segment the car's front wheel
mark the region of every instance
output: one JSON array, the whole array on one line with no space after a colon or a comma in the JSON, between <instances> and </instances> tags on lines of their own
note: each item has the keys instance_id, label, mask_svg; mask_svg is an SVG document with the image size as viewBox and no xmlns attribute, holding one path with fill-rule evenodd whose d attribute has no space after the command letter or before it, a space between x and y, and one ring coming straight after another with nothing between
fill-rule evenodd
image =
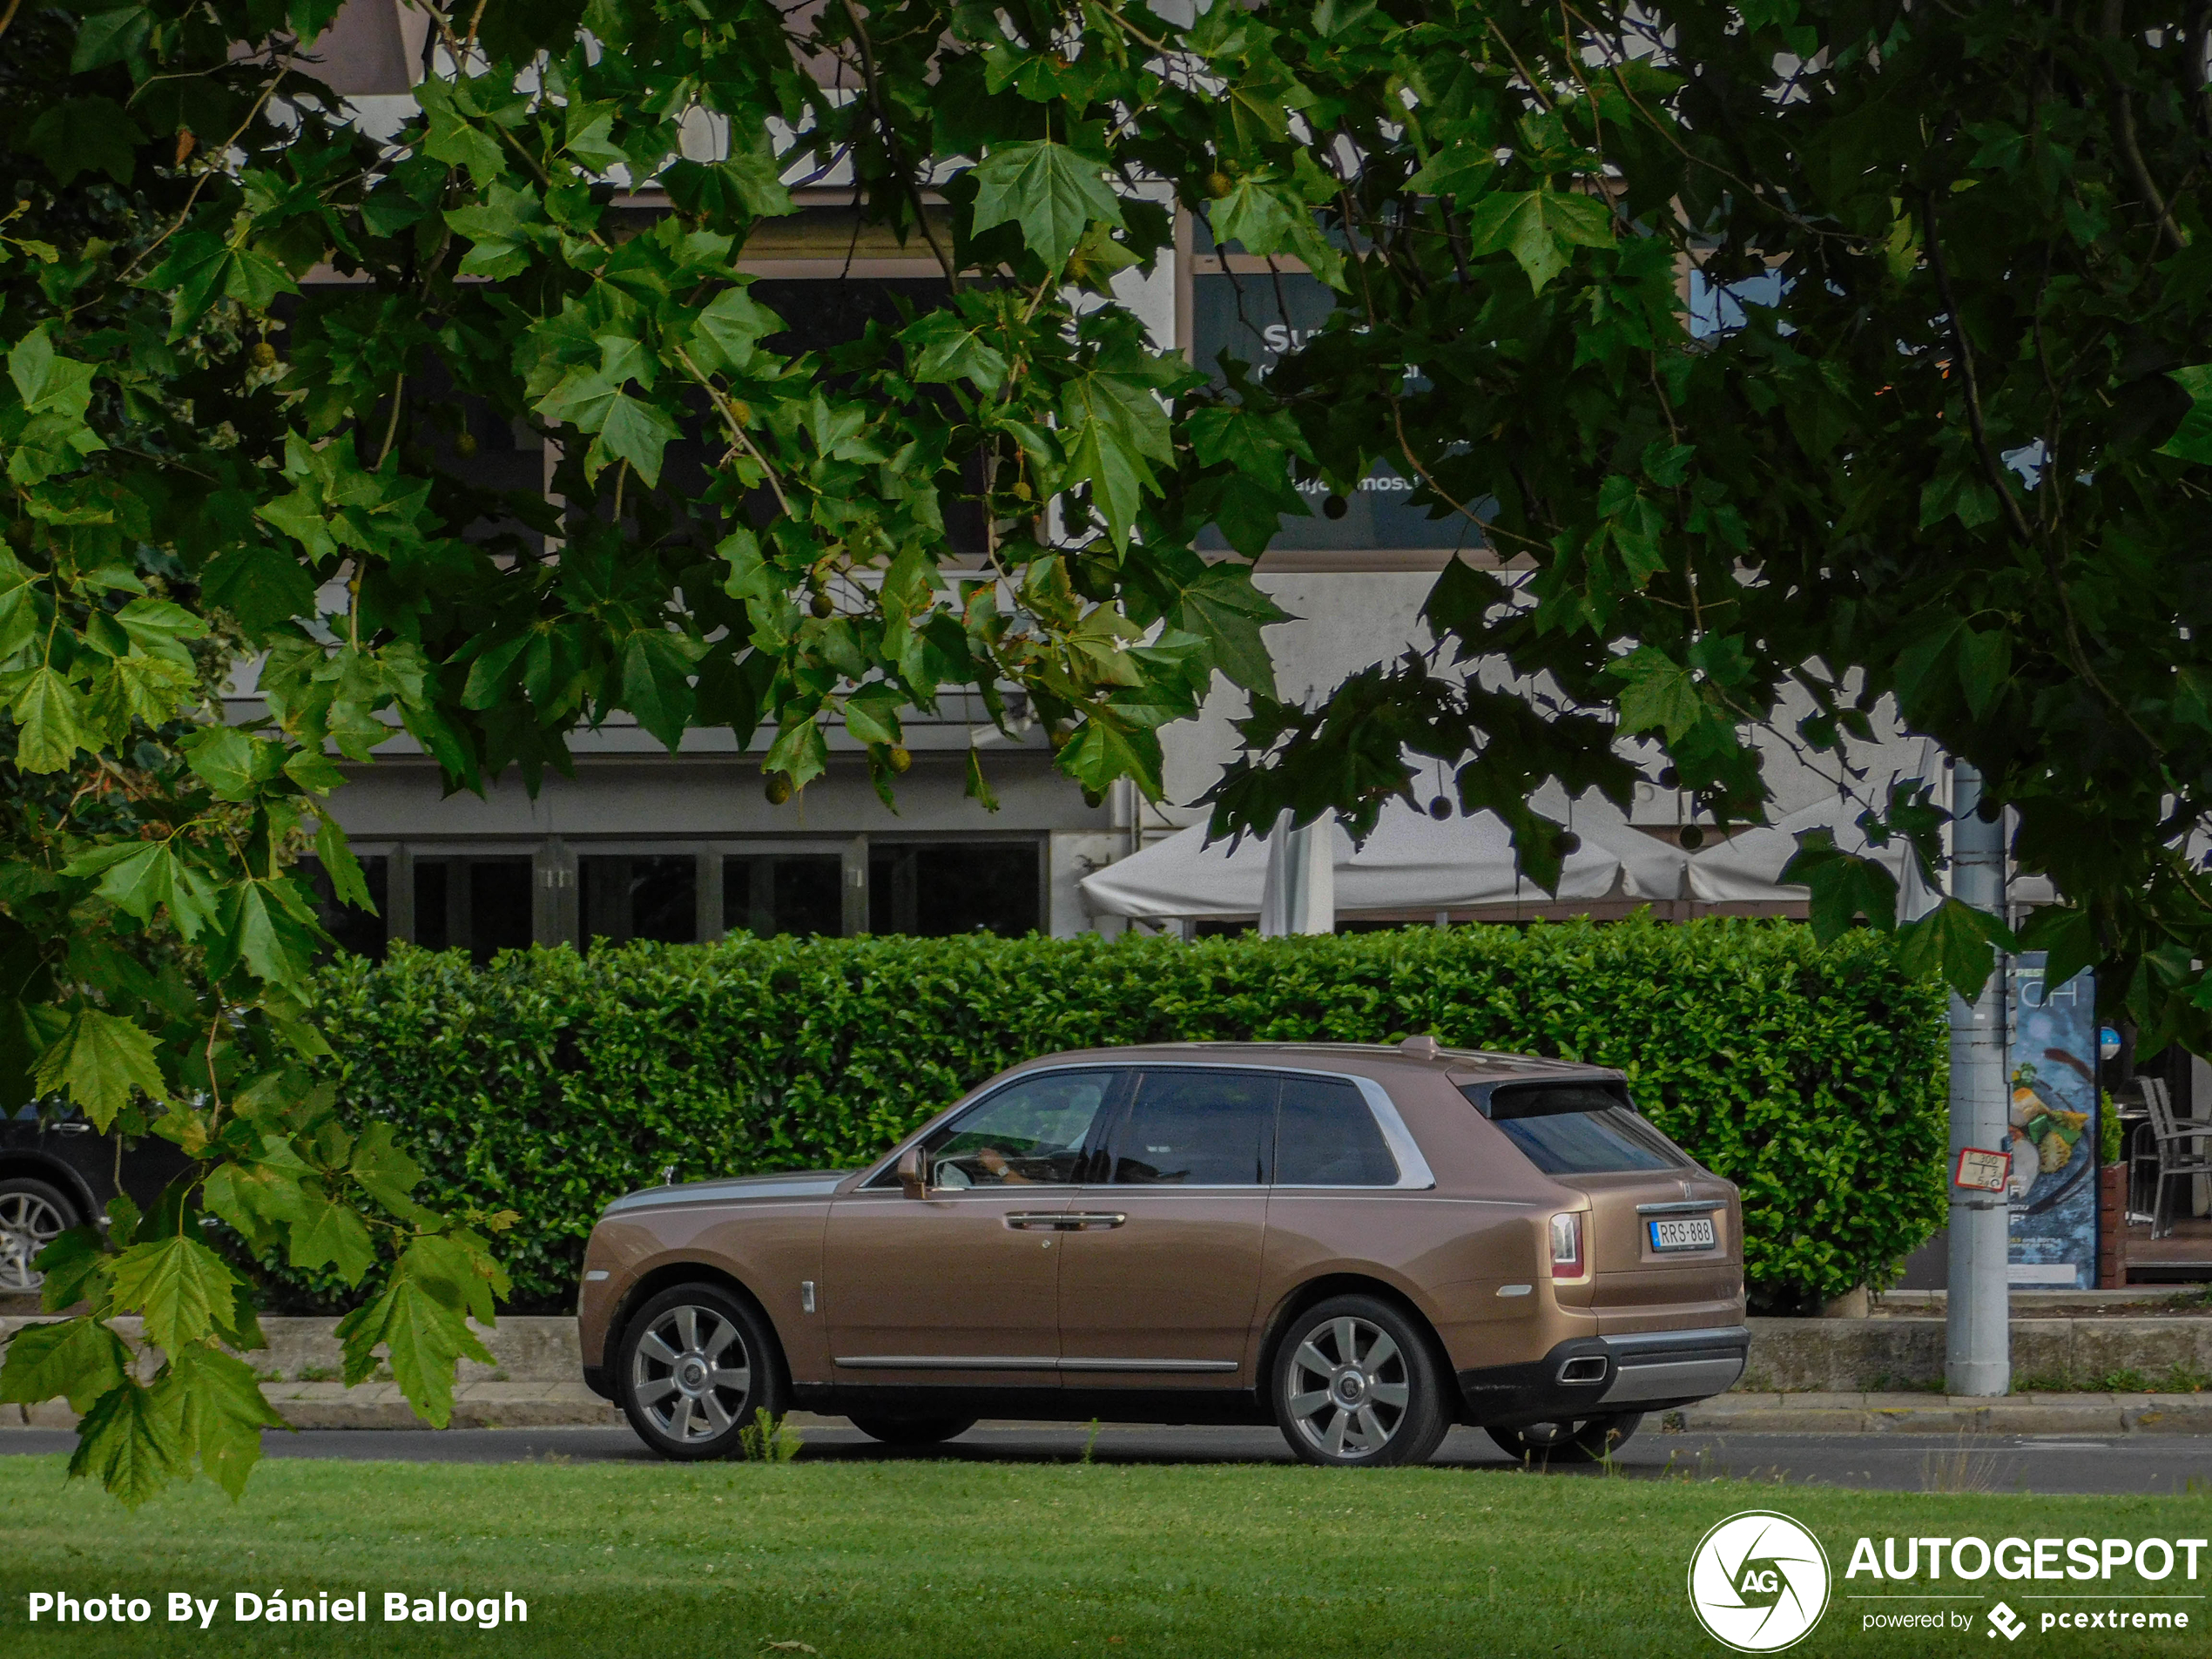
<instances>
[{"instance_id":1,"label":"car's front wheel","mask_svg":"<svg viewBox=\"0 0 2212 1659\"><path fill-rule=\"evenodd\" d=\"M0 1180L0 1294L33 1294L41 1289L45 1276L33 1266L38 1254L60 1234L78 1224L75 1210L64 1195L47 1182L20 1177Z\"/></svg>"},{"instance_id":2,"label":"car's front wheel","mask_svg":"<svg viewBox=\"0 0 2212 1659\"><path fill-rule=\"evenodd\" d=\"M681 1461L732 1457L740 1450L740 1435L761 1410L779 1418L788 1408L790 1389L779 1346L766 1322L746 1301L716 1285L696 1283L674 1286L653 1297L626 1323L617 1356L616 1379L619 1402L634 1431L658 1454Z\"/></svg>"},{"instance_id":3,"label":"car's front wheel","mask_svg":"<svg viewBox=\"0 0 2212 1659\"><path fill-rule=\"evenodd\" d=\"M1513 1428L1491 1428L1486 1431L1499 1447L1520 1460L1534 1464L1587 1464L1604 1461L1631 1437L1642 1421L1642 1414L1630 1412Z\"/></svg>"},{"instance_id":4,"label":"car's front wheel","mask_svg":"<svg viewBox=\"0 0 2212 1659\"><path fill-rule=\"evenodd\" d=\"M1277 1419L1293 1453L1307 1462L1334 1467L1376 1467L1424 1462L1433 1453L1449 1428L1442 1372L1417 1324L1397 1307L1377 1298L1354 1295L1328 1298L1296 1317L1278 1349L1271 1384Z\"/></svg>"},{"instance_id":5,"label":"car's front wheel","mask_svg":"<svg viewBox=\"0 0 2212 1659\"><path fill-rule=\"evenodd\" d=\"M940 1415L920 1417L896 1417L859 1413L849 1418L854 1427L873 1439L891 1446L914 1447L938 1444L955 1438L974 1426L978 1420L973 1416Z\"/></svg>"}]
</instances>

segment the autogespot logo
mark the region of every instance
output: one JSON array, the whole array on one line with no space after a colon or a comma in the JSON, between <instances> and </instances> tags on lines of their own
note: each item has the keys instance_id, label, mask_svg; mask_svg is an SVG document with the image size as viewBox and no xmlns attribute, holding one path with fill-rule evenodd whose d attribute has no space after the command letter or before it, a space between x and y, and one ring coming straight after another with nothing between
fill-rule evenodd
<instances>
[{"instance_id":1,"label":"autogespot logo","mask_svg":"<svg viewBox=\"0 0 2212 1659\"><path fill-rule=\"evenodd\" d=\"M1811 1631L1821 1617L1830 1595L1830 1568L1819 1541L1793 1519L1773 1512L1751 1511L1729 1517L1707 1532L1693 1555L1688 1579L1689 1599L1702 1624L1717 1641L1744 1653L1770 1653L1790 1647Z\"/></svg>"}]
</instances>

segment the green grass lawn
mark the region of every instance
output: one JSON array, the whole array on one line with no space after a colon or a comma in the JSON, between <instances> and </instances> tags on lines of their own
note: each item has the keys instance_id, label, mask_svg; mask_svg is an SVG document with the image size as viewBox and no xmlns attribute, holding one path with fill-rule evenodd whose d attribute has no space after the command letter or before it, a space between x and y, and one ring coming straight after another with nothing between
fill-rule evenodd
<instances>
[{"instance_id":1,"label":"green grass lawn","mask_svg":"<svg viewBox=\"0 0 2212 1659\"><path fill-rule=\"evenodd\" d=\"M1857 1534L2204 1535L2212 1499L1875 1494L1720 1480L1584 1479L1446 1468L1342 1474L1291 1467L818 1461L786 1465L451 1465L293 1460L264 1462L239 1505L203 1482L130 1514L64 1474L59 1458L0 1458L0 1650L15 1659L51 1655L315 1653L745 1656L800 1641L827 1659L1135 1659L1138 1656L1722 1654L1693 1622L1683 1589L1690 1549L1712 1523L1743 1508L1775 1507L1811 1527L1829 1552L1837 1588L1824 1621L1793 1654L1966 1652L1994 1659L1979 1618L2000 1593L2031 1617L2016 1591L2081 1586L1986 1583L1968 1634L1864 1634L1843 1573ZM386 1589L527 1597L529 1622L487 1632L462 1626L233 1623L233 1592L370 1591L373 1620ZM135 1627L26 1625L26 1595L33 1589L153 1599L154 1621ZM2020 1650L2112 1655L2204 1651L2208 1604L2195 1602L2186 1636L2028 1635ZM166 1591L223 1596L223 1611L205 1635L165 1622Z\"/></svg>"}]
</instances>

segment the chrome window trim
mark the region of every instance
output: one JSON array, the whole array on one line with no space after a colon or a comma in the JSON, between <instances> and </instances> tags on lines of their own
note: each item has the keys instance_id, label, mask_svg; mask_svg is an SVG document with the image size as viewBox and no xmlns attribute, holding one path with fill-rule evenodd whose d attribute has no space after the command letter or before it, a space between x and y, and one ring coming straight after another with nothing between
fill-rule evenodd
<instances>
[{"instance_id":1,"label":"chrome window trim","mask_svg":"<svg viewBox=\"0 0 2212 1659\"><path fill-rule=\"evenodd\" d=\"M1361 1076L1314 1067L1238 1062L1216 1062L1196 1058L1155 1064L1152 1069L1241 1070L1285 1076L1312 1076L1352 1083L1361 1094L1400 1170L1399 1181L1386 1186L1318 1184L1286 1187L1281 1183L1236 1187L1161 1187L1123 1190L1203 1191L1211 1193L1237 1190L1318 1192L1371 1192L1434 1190L1437 1183L1432 1170L1387 1092L1379 1082ZM1094 1060L1035 1068L1006 1080L1005 1088L1027 1078L1055 1072L1108 1069L1143 1071L1148 1068L1143 1062ZM870 1168L848 1196L859 1196L887 1170L894 1170L902 1152L925 1137L939 1120L935 1120L897 1146L877 1165ZM981 1085L940 1115L944 1120L988 1097ZM1089 1184L1094 1190L1116 1184ZM1040 1185L1038 1190L1062 1190Z\"/></svg>"}]
</instances>

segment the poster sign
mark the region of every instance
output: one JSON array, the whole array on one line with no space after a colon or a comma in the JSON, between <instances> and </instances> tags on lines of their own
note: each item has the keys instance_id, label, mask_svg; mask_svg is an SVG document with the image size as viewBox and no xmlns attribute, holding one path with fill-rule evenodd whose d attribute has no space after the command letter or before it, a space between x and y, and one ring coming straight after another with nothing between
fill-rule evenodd
<instances>
[{"instance_id":1,"label":"poster sign","mask_svg":"<svg viewBox=\"0 0 2212 1659\"><path fill-rule=\"evenodd\" d=\"M1220 353L1251 366L1256 377L1263 381L1278 360L1319 330L1336 307L1337 297L1323 282L1304 273L1222 273L1194 277L1191 340L1196 367L1218 378ZM1298 485L1311 516L1285 516L1270 545L1274 550L1480 549L1484 540L1476 527L1456 512L1438 519L1412 502L1414 482L1379 460L1349 496L1332 496L1319 481L1305 479ZM1196 545L1206 550L1222 550L1229 544L1217 530L1209 528ZM1405 389L1410 394L1428 389L1418 367L1407 367ZM1494 509L1487 500L1471 504L1478 514Z\"/></svg>"},{"instance_id":2,"label":"poster sign","mask_svg":"<svg viewBox=\"0 0 2212 1659\"><path fill-rule=\"evenodd\" d=\"M2013 957L2008 974L2011 1084L2008 1116L2011 1140L2006 1182L2010 1214L2009 1281L2018 1288L2086 1289L2095 1284L2096 1228L2097 1065L2100 1036L2093 978L2087 971L2056 987L2046 985L2044 952Z\"/></svg>"}]
</instances>

